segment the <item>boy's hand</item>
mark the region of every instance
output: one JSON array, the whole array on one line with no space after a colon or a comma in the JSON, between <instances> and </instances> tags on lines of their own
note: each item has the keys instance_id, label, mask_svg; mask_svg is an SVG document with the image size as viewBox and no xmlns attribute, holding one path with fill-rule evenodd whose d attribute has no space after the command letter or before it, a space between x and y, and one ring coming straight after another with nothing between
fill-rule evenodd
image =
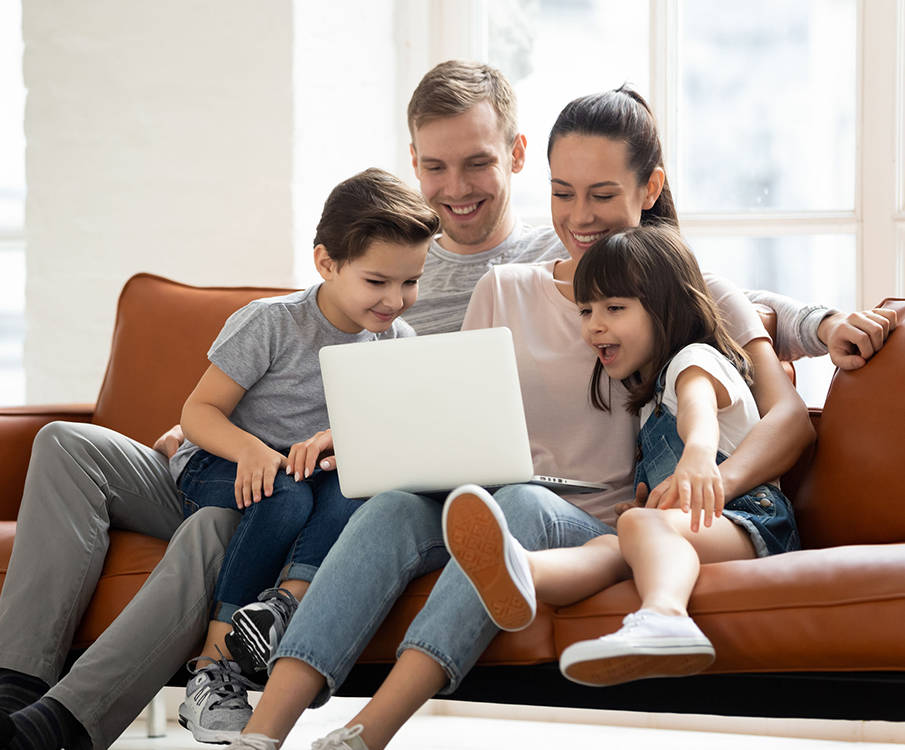
<instances>
[{"instance_id":1,"label":"boy's hand","mask_svg":"<svg viewBox=\"0 0 905 750\"><path fill-rule=\"evenodd\" d=\"M320 469L329 470L335 469L335 460L332 455L333 445L332 433L329 429L317 433L306 441L294 444L291 448L285 468L287 474L292 475L296 481L304 480L312 474L320 456L325 452L332 454L320 460Z\"/></svg>"},{"instance_id":2,"label":"boy's hand","mask_svg":"<svg viewBox=\"0 0 905 750\"><path fill-rule=\"evenodd\" d=\"M273 492L274 477L281 467L285 465L287 459L280 453L272 449L256 438L240 455L237 464L237 471L234 489L237 506L240 510L251 506L253 502L259 502L264 497L270 497Z\"/></svg>"}]
</instances>

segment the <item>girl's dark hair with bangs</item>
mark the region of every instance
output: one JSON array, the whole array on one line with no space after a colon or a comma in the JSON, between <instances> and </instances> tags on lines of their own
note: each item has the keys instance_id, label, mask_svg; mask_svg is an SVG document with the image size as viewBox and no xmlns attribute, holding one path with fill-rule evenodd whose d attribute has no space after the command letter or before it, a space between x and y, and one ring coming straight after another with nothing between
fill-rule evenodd
<instances>
[{"instance_id":1,"label":"girl's dark hair with bangs","mask_svg":"<svg viewBox=\"0 0 905 750\"><path fill-rule=\"evenodd\" d=\"M750 360L742 348L729 336L715 303L709 293L695 257L675 230L663 223L636 227L603 236L583 255L577 266L573 283L576 302L580 305L608 297L637 298L651 317L654 340L654 355L649 377L644 378L638 373L623 381L631 396L626 406L634 415L654 397L656 381L661 370L679 350L691 343L708 343L726 356L750 385ZM591 402L597 408L608 412L609 408L600 393L600 378L605 369L597 359L589 387Z\"/></svg>"}]
</instances>

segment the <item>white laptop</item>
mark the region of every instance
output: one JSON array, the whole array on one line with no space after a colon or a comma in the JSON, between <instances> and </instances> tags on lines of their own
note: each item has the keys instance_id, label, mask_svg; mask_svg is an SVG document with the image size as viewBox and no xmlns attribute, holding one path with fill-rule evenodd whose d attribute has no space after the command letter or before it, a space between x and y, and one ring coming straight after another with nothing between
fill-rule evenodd
<instances>
[{"instance_id":1,"label":"white laptop","mask_svg":"<svg viewBox=\"0 0 905 750\"><path fill-rule=\"evenodd\" d=\"M330 424L332 429L341 491L348 497L369 497L394 488L422 493L448 491L468 481L486 487L535 481L564 493L608 490L608 485L567 478L534 476L511 332L506 328L494 328L365 343L328 346L320 349L320 361Z\"/></svg>"}]
</instances>

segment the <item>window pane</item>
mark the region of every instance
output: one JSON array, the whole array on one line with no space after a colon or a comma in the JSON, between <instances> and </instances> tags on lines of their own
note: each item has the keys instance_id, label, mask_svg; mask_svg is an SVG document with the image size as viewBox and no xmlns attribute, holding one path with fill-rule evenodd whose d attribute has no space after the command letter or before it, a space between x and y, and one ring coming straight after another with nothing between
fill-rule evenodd
<instances>
[{"instance_id":1,"label":"window pane","mask_svg":"<svg viewBox=\"0 0 905 750\"><path fill-rule=\"evenodd\" d=\"M504 72L514 86L518 97L520 126L528 141L528 156L524 170L513 182L513 203L522 218L549 221L549 174L545 157L548 134L556 117L565 104L579 96L616 87L628 82L647 97L649 88L648 3L610 0L507 0L488 3L488 62Z\"/></svg>"},{"instance_id":2,"label":"window pane","mask_svg":"<svg viewBox=\"0 0 905 750\"><path fill-rule=\"evenodd\" d=\"M684 0L680 2L679 57L678 185L676 191L680 211L783 210L853 210L856 95L856 0L763 0L757 3L729 3L718 0Z\"/></svg>"},{"instance_id":3,"label":"window pane","mask_svg":"<svg viewBox=\"0 0 905 750\"><path fill-rule=\"evenodd\" d=\"M688 234L688 239L703 269L729 279L743 289L769 289L808 303L820 303L845 311L854 310L856 302L856 244L854 235L812 235L773 237L723 237ZM822 406L834 368L827 357L797 361L798 389L808 406Z\"/></svg>"}]
</instances>

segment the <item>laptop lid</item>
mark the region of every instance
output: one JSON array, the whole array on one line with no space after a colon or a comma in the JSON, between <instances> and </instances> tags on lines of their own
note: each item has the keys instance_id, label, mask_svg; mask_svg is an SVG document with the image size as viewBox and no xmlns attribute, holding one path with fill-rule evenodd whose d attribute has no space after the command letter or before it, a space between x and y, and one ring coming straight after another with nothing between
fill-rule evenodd
<instances>
[{"instance_id":1,"label":"laptop lid","mask_svg":"<svg viewBox=\"0 0 905 750\"><path fill-rule=\"evenodd\" d=\"M467 482L490 486L531 481L533 469L512 338L508 328L494 328L373 342L322 347L320 357L326 402L333 436L341 491L348 497L369 497L383 491L399 489L417 492L445 491Z\"/></svg>"}]
</instances>

